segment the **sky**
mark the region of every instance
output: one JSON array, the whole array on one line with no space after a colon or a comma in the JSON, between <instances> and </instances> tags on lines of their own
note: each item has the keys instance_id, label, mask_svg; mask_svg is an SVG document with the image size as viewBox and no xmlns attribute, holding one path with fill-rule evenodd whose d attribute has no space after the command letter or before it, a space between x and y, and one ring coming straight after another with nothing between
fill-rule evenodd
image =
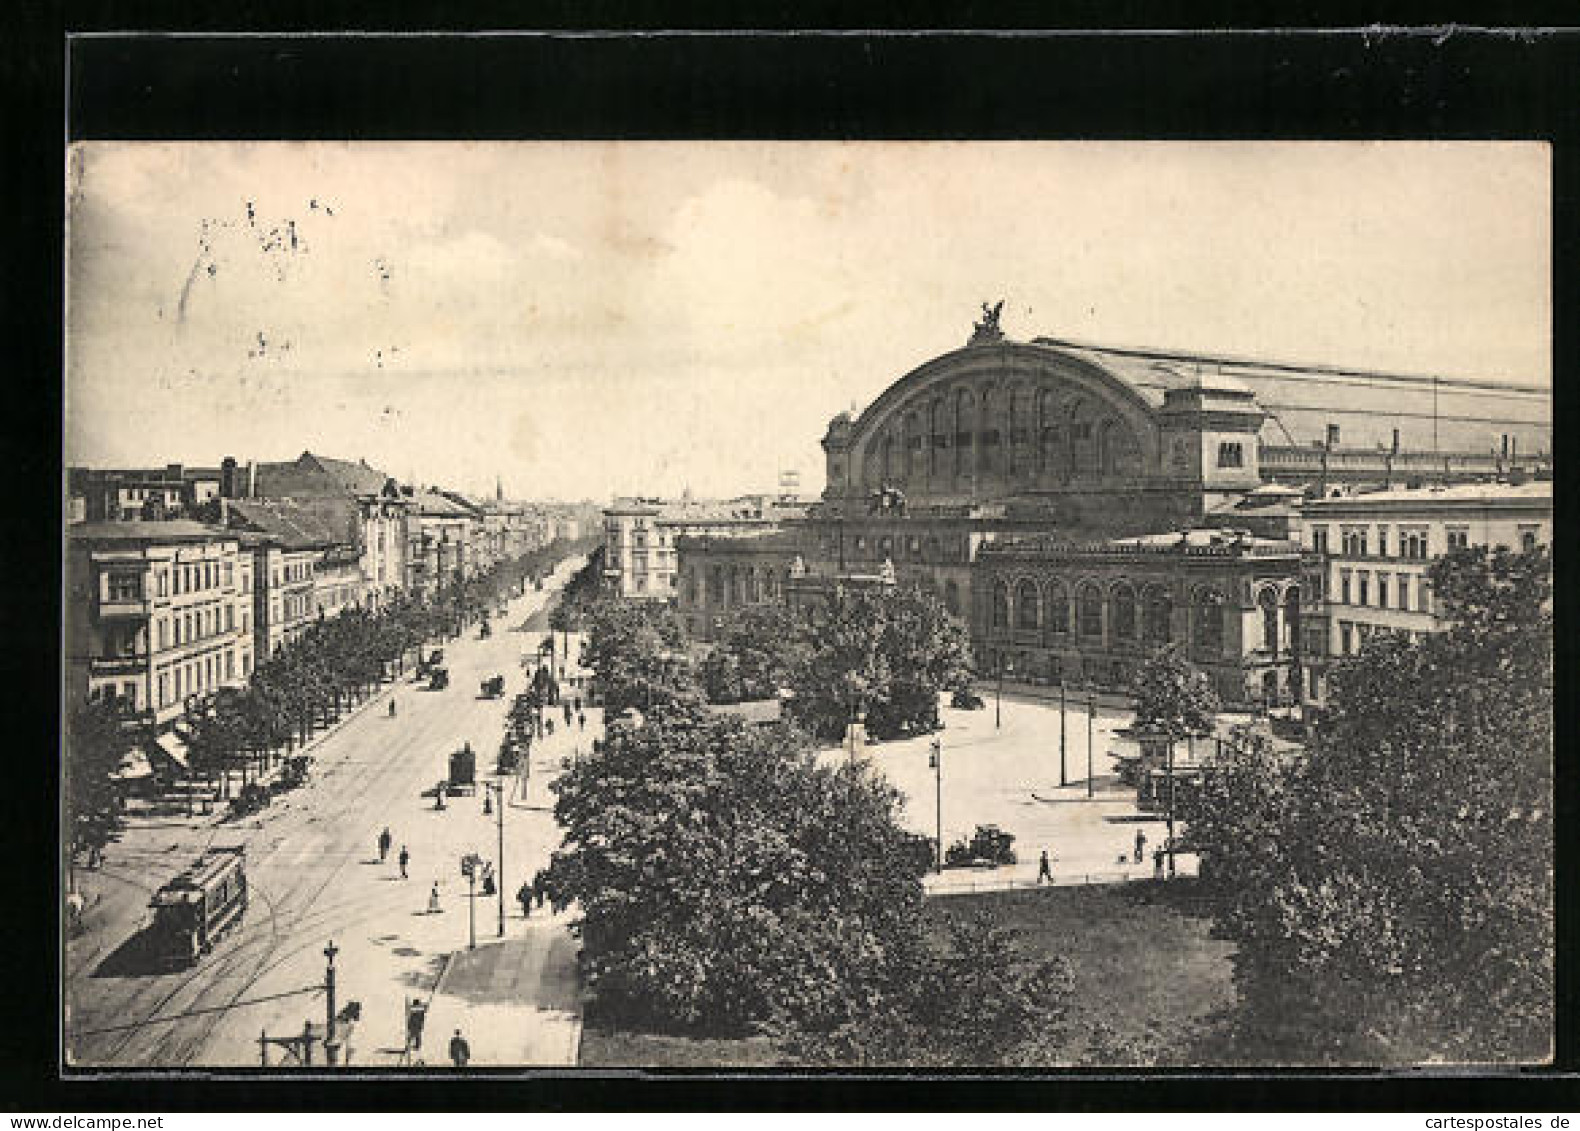
<instances>
[{"instance_id":1,"label":"sky","mask_svg":"<svg viewBox=\"0 0 1580 1131\"><path fill-rule=\"evenodd\" d=\"M614 494L725 494L774 489L780 470L798 469L804 494L823 488L822 434L834 413L864 405L917 365L965 344L983 302L1003 299L1006 334L1550 385L1550 152L1538 143L1463 143L200 143L80 143L69 151L65 446L68 463L113 467L292 459L303 451L366 461L405 481L491 494L497 477L512 498L606 499Z\"/></svg>"}]
</instances>

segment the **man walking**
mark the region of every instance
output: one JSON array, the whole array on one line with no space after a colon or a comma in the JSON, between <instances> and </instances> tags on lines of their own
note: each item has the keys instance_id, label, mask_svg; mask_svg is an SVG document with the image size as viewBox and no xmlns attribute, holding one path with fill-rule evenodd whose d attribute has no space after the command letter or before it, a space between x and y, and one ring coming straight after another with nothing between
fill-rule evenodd
<instances>
[{"instance_id":1,"label":"man walking","mask_svg":"<svg viewBox=\"0 0 1580 1131\"><path fill-rule=\"evenodd\" d=\"M1139 864L1143 861L1147 839L1144 831L1138 829L1135 835L1133 863Z\"/></svg>"},{"instance_id":2,"label":"man walking","mask_svg":"<svg viewBox=\"0 0 1580 1131\"><path fill-rule=\"evenodd\" d=\"M1165 855L1164 850L1160 847L1154 851L1153 855L1154 863L1154 879L1164 879L1164 861Z\"/></svg>"},{"instance_id":3,"label":"man walking","mask_svg":"<svg viewBox=\"0 0 1580 1131\"><path fill-rule=\"evenodd\" d=\"M400 872L400 878L404 880L408 878L408 866L410 857L406 846L402 845L398 857L398 861Z\"/></svg>"},{"instance_id":4,"label":"man walking","mask_svg":"<svg viewBox=\"0 0 1580 1131\"><path fill-rule=\"evenodd\" d=\"M1051 872L1049 852L1045 849L1040 853L1039 868L1037 879L1038 886L1046 878L1049 883L1053 883L1053 878Z\"/></svg>"},{"instance_id":5,"label":"man walking","mask_svg":"<svg viewBox=\"0 0 1580 1131\"><path fill-rule=\"evenodd\" d=\"M392 842L392 837L389 829L385 827L380 834L378 838L378 844L379 862L384 863L387 858L388 852Z\"/></svg>"},{"instance_id":6,"label":"man walking","mask_svg":"<svg viewBox=\"0 0 1580 1131\"><path fill-rule=\"evenodd\" d=\"M457 1028L449 1046L449 1053L455 1067L464 1069L468 1064L470 1057L470 1051L468 1043L462 1035L461 1030Z\"/></svg>"},{"instance_id":7,"label":"man walking","mask_svg":"<svg viewBox=\"0 0 1580 1131\"><path fill-rule=\"evenodd\" d=\"M517 893L517 900L521 905L524 919L529 918L534 895L533 886L530 882L524 881Z\"/></svg>"},{"instance_id":8,"label":"man walking","mask_svg":"<svg viewBox=\"0 0 1580 1131\"><path fill-rule=\"evenodd\" d=\"M438 886L436 880L432 886L428 903L428 914L438 914L442 911Z\"/></svg>"}]
</instances>

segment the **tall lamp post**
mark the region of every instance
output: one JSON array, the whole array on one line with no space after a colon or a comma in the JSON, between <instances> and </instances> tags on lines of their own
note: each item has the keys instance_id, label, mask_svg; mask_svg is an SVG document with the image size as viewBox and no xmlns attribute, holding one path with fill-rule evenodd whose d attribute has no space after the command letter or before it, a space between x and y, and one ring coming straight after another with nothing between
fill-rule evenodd
<instances>
[{"instance_id":1,"label":"tall lamp post","mask_svg":"<svg viewBox=\"0 0 1580 1131\"><path fill-rule=\"evenodd\" d=\"M1093 736L1095 719L1095 684L1087 683L1087 783L1089 800L1094 794L1093 746L1094 742Z\"/></svg>"},{"instance_id":2,"label":"tall lamp post","mask_svg":"<svg viewBox=\"0 0 1580 1131\"><path fill-rule=\"evenodd\" d=\"M995 711L995 729L1001 728L1001 715L1003 686L1005 675L1013 673L1013 662L1007 657L1003 657L998 666L998 678Z\"/></svg>"},{"instance_id":3,"label":"tall lamp post","mask_svg":"<svg viewBox=\"0 0 1580 1131\"><path fill-rule=\"evenodd\" d=\"M931 743L931 753L930 762L935 771L935 829L936 833L935 844L935 872L941 874L943 856L941 822L941 787L942 743L941 738L935 736Z\"/></svg>"},{"instance_id":4,"label":"tall lamp post","mask_svg":"<svg viewBox=\"0 0 1580 1131\"><path fill-rule=\"evenodd\" d=\"M1068 786L1066 762L1066 685L1061 671L1059 687L1060 725L1059 745L1060 763L1060 786Z\"/></svg>"},{"instance_id":5,"label":"tall lamp post","mask_svg":"<svg viewBox=\"0 0 1580 1131\"><path fill-rule=\"evenodd\" d=\"M326 1024L324 1045L327 1064L333 1065L337 1064L339 1050L336 1027L337 1018L336 1001L336 972L334 963L338 950L331 939L323 952L327 960L325 976L326 1006Z\"/></svg>"}]
</instances>

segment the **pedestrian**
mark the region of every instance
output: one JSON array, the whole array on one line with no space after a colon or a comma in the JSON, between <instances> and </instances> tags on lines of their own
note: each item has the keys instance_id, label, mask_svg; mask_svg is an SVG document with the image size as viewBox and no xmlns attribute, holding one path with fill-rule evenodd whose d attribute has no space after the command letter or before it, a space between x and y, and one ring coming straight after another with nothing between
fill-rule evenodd
<instances>
[{"instance_id":1,"label":"pedestrian","mask_svg":"<svg viewBox=\"0 0 1580 1131\"><path fill-rule=\"evenodd\" d=\"M428 903L428 914L437 914L442 912L440 901L440 895L436 880L432 886Z\"/></svg>"},{"instance_id":2,"label":"pedestrian","mask_svg":"<svg viewBox=\"0 0 1580 1131\"><path fill-rule=\"evenodd\" d=\"M1164 859L1165 855L1164 850L1160 847L1155 850L1153 854L1154 866L1154 878L1159 879L1164 879Z\"/></svg>"},{"instance_id":3,"label":"pedestrian","mask_svg":"<svg viewBox=\"0 0 1580 1131\"><path fill-rule=\"evenodd\" d=\"M408 866L410 857L406 846L402 845L398 856L398 860L400 871L400 878L404 880L409 878L408 871Z\"/></svg>"},{"instance_id":4,"label":"pedestrian","mask_svg":"<svg viewBox=\"0 0 1580 1131\"><path fill-rule=\"evenodd\" d=\"M396 704L392 697L388 705L388 714L390 718L394 718L396 715Z\"/></svg>"},{"instance_id":5,"label":"pedestrian","mask_svg":"<svg viewBox=\"0 0 1580 1131\"><path fill-rule=\"evenodd\" d=\"M380 834L378 838L378 844L379 862L384 863L387 858L388 852L392 842L392 837L389 829L385 827Z\"/></svg>"},{"instance_id":6,"label":"pedestrian","mask_svg":"<svg viewBox=\"0 0 1580 1131\"><path fill-rule=\"evenodd\" d=\"M579 695L574 698L573 704L574 708L579 716L582 712L582 701Z\"/></svg>"},{"instance_id":7,"label":"pedestrian","mask_svg":"<svg viewBox=\"0 0 1580 1131\"><path fill-rule=\"evenodd\" d=\"M541 909L545 901L547 892L547 884L541 871L540 871L533 877L532 886L533 892L535 896L537 906Z\"/></svg>"},{"instance_id":8,"label":"pedestrian","mask_svg":"<svg viewBox=\"0 0 1580 1131\"><path fill-rule=\"evenodd\" d=\"M445 808L445 801L446 783L443 779L436 784L435 791L435 811L443 811Z\"/></svg>"},{"instance_id":9,"label":"pedestrian","mask_svg":"<svg viewBox=\"0 0 1580 1131\"><path fill-rule=\"evenodd\" d=\"M545 721L546 736L552 736L554 729L554 722L551 718Z\"/></svg>"},{"instance_id":10,"label":"pedestrian","mask_svg":"<svg viewBox=\"0 0 1580 1131\"><path fill-rule=\"evenodd\" d=\"M1139 864L1143 861L1147 839L1144 831L1138 829L1135 835L1134 850L1134 863Z\"/></svg>"},{"instance_id":11,"label":"pedestrian","mask_svg":"<svg viewBox=\"0 0 1580 1131\"><path fill-rule=\"evenodd\" d=\"M568 701L563 704L563 713L565 725L568 728L572 723L574 715L573 708Z\"/></svg>"},{"instance_id":12,"label":"pedestrian","mask_svg":"<svg viewBox=\"0 0 1580 1131\"><path fill-rule=\"evenodd\" d=\"M1050 858L1048 852L1045 848L1040 854L1039 869L1036 882L1040 885L1043 881L1045 877L1050 884L1054 881L1051 872Z\"/></svg>"},{"instance_id":13,"label":"pedestrian","mask_svg":"<svg viewBox=\"0 0 1580 1131\"><path fill-rule=\"evenodd\" d=\"M410 1050L414 1052L421 1050L426 1010L425 1004L417 1000L409 1000L407 1010L407 1043Z\"/></svg>"},{"instance_id":14,"label":"pedestrian","mask_svg":"<svg viewBox=\"0 0 1580 1131\"><path fill-rule=\"evenodd\" d=\"M579 729L584 730L585 728L585 715L579 712L577 716L577 721Z\"/></svg>"},{"instance_id":15,"label":"pedestrian","mask_svg":"<svg viewBox=\"0 0 1580 1131\"><path fill-rule=\"evenodd\" d=\"M461 1030L457 1028L449 1046L449 1051L452 1061L457 1068L465 1068L470 1058L470 1050L469 1045L463 1036Z\"/></svg>"},{"instance_id":16,"label":"pedestrian","mask_svg":"<svg viewBox=\"0 0 1580 1131\"><path fill-rule=\"evenodd\" d=\"M533 899L535 893L532 883L524 881L517 894L517 900L521 905L524 919L529 918Z\"/></svg>"}]
</instances>

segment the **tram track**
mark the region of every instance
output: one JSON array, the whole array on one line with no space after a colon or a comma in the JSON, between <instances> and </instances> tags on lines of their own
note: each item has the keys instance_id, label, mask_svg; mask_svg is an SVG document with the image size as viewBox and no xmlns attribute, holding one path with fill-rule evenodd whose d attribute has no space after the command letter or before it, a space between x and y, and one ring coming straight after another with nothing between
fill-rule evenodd
<instances>
[{"instance_id":1,"label":"tram track","mask_svg":"<svg viewBox=\"0 0 1580 1131\"><path fill-rule=\"evenodd\" d=\"M462 732L503 729L503 707L484 711L456 704L457 709L413 712L401 718L382 756L367 757L368 729L383 725L383 714L365 711L352 718L318 756L321 767L290 811L268 811L247 830L223 823L210 826L202 845L237 839L249 851L249 894L265 905L268 932L232 933L223 953L212 955L172 984L129 985L127 997L97 1012L135 1021L102 1052L94 1051L93 1038L106 1030L89 1030L76 1039L73 1063L135 1067L189 1067L212 1042L220 1028L261 984L301 955L322 945L324 929L339 934L387 911L397 889L370 891L350 899L323 901L326 894L354 864L368 862L356 846L372 843L375 828L422 784L421 760L425 752L458 740ZM168 851L134 853L108 878L152 894L156 873L145 878L124 869L139 862L168 864ZM498 664L493 649L466 657L457 667L474 675ZM269 878L283 872L281 884Z\"/></svg>"}]
</instances>

